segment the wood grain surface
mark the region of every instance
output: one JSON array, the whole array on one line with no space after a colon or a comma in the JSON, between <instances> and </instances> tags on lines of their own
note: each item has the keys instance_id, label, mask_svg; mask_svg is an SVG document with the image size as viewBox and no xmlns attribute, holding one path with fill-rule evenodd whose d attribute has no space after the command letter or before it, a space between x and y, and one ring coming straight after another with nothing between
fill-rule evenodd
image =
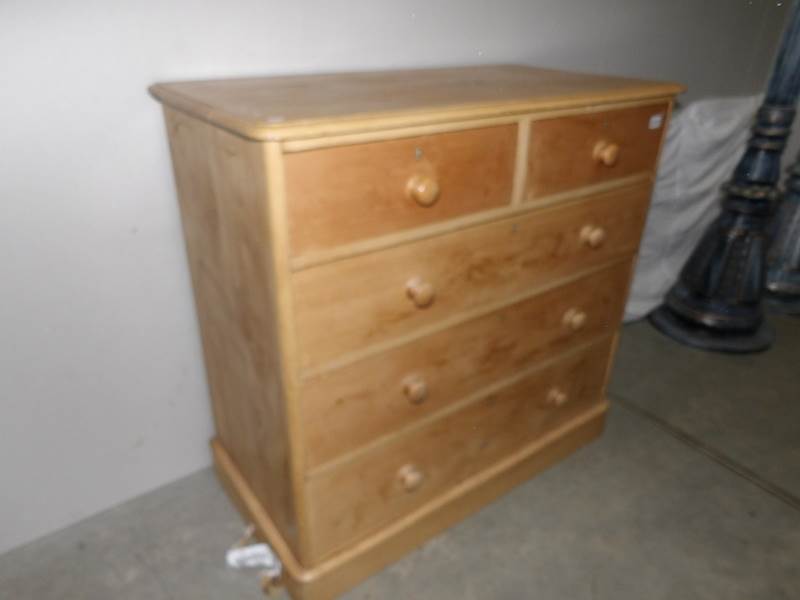
<instances>
[{"instance_id":1,"label":"wood grain surface","mask_svg":"<svg viewBox=\"0 0 800 600\"><path fill-rule=\"evenodd\" d=\"M149 91L165 104L243 136L259 140L274 140L320 136L367 129L384 129L393 125L421 124L455 119L488 117L499 114L520 113L557 108L671 96L682 91L683 87L676 84L550 70L518 65L488 65L440 69L322 74L164 83L153 85Z\"/></svg>"},{"instance_id":2,"label":"wood grain surface","mask_svg":"<svg viewBox=\"0 0 800 600\"><path fill-rule=\"evenodd\" d=\"M405 230L510 203L516 151L516 125L505 126L476 129L288 154L285 158L287 198L291 252L295 256L397 231ZM439 190L430 204L424 205L412 198L406 189L413 177L427 177Z\"/></svg>"},{"instance_id":3,"label":"wood grain surface","mask_svg":"<svg viewBox=\"0 0 800 600\"><path fill-rule=\"evenodd\" d=\"M165 113L198 316L217 434L289 545L297 552L299 548L296 508L289 457L289 439L275 304L276 294L269 260L271 246L267 237L267 195L262 146L242 139L166 108Z\"/></svg>"},{"instance_id":4,"label":"wood grain surface","mask_svg":"<svg viewBox=\"0 0 800 600\"><path fill-rule=\"evenodd\" d=\"M538 211L298 272L293 275L294 298L300 367L306 369L348 360L351 353L362 352L370 346L403 336L464 311L507 299L531 289L634 252L638 245L649 199L649 185L642 185L590 197L571 204ZM433 285L436 297L430 305L420 308L408 296L406 285L415 277ZM580 239L581 229L587 225L600 226L607 232L603 246L592 248Z\"/></svg>"},{"instance_id":5,"label":"wood grain surface","mask_svg":"<svg viewBox=\"0 0 800 600\"><path fill-rule=\"evenodd\" d=\"M410 512L478 472L509 455L545 432L576 416L593 404L602 402L606 363L610 348L610 338L602 342L547 365L492 392L474 403L423 426L416 431L397 436L392 442L311 478L309 483L310 521L315 532L314 556L323 557L386 524ZM570 398L562 407L555 408L547 404L548 392L555 386L565 391ZM402 483L402 471L409 466L419 470L422 482L410 490Z\"/></svg>"},{"instance_id":6,"label":"wood grain surface","mask_svg":"<svg viewBox=\"0 0 800 600\"><path fill-rule=\"evenodd\" d=\"M288 76L153 85L150 92L163 101L217 435L211 446L220 478L241 512L280 556L293 600L328 600L600 434L607 406L604 393L631 271L647 209L662 134L677 85L505 65L391 72Z\"/></svg>"},{"instance_id":7,"label":"wood grain surface","mask_svg":"<svg viewBox=\"0 0 800 600\"><path fill-rule=\"evenodd\" d=\"M530 143L528 153L528 165L526 198L530 200L571 189L629 176L654 171L664 127L667 123L669 103L658 104L543 120L534 120L530 126ZM617 151L613 156L607 152L609 147L616 147ZM603 150L609 163L603 163Z\"/></svg>"},{"instance_id":8,"label":"wood grain surface","mask_svg":"<svg viewBox=\"0 0 800 600\"><path fill-rule=\"evenodd\" d=\"M570 283L523 300L497 311L309 379L302 384L299 393L306 421L307 468L311 469L437 413L481 389L532 365L599 336L606 336L616 331L621 318L632 263L628 260ZM563 318L568 311L577 308L585 312L587 319L584 327L576 331L564 325ZM425 397L420 400L410 398L403 384L410 379L425 383Z\"/></svg>"}]
</instances>

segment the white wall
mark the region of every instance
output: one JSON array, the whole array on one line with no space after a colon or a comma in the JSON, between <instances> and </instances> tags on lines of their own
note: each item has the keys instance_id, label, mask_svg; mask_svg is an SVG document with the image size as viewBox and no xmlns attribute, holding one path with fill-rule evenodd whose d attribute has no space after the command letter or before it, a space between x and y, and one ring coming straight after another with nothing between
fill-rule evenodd
<instances>
[{"instance_id":1,"label":"white wall","mask_svg":"<svg viewBox=\"0 0 800 600\"><path fill-rule=\"evenodd\" d=\"M430 0L276 1L265 0L57 1L2 0L0 8L0 406L0 552L210 464L206 445L212 431L200 351L165 139L158 105L144 93L150 83L161 80L270 73L516 61L547 66L679 80L689 85L692 96L748 93L761 88L788 5L781 1L699 0Z\"/></svg>"}]
</instances>

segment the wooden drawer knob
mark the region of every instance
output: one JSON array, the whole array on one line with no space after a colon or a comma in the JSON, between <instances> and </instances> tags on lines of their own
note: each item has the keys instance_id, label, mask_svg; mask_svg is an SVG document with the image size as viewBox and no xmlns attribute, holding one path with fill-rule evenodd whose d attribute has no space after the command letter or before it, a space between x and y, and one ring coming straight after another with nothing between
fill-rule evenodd
<instances>
[{"instance_id":1,"label":"wooden drawer knob","mask_svg":"<svg viewBox=\"0 0 800 600\"><path fill-rule=\"evenodd\" d=\"M422 484L424 480L424 475L419 468L412 464L406 464L398 470L397 477L398 481L403 489L408 492L412 492L418 489Z\"/></svg>"},{"instance_id":2,"label":"wooden drawer knob","mask_svg":"<svg viewBox=\"0 0 800 600\"><path fill-rule=\"evenodd\" d=\"M548 392L545 399L545 405L548 407L557 408L563 406L568 400L568 396L566 392L557 387L552 387Z\"/></svg>"},{"instance_id":3,"label":"wooden drawer knob","mask_svg":"<svg viewBox=\"0 0 800 600\"><path fill-rule=\"evenodd\" d=\"M580 230L580 238L583 243L592 248L598 248L603 245L606 238L606 231L602 227L587 225Z\"/></svg>"},{"instance_id":4,"label":"wooden drawer knob","mask_svg":"<svg viewBox=\"0 0 800 600\"><path fill-rule=\"evenodd\" d=\"M432 284L419 277L412 277L406 284L407 295L417 307L423 308L429 305L433 302L435 295L435 290Z\"/></svg>"},{"instance_id":5,"label":"wooden drawer knob","mask_svg":"<svg viewBox=\"0 0 800 600\"><path fill-rule=\"evenodd\" d=\"M440 194L440 189L438 183L434 178L423 175L414 175L409 178L406 187L406 194L413 200L422 206L430 206L436 203Z\"/></svg>"},{"instance_id":6,"label":"wooden drawer knob","mask_svg":"<svg viewBox=\"0 0 800 600\"><path fill-rule=\"evenodd\" d=\"M402 389L404 394L410 403L415 404L421 404L426 400L428 392L428 387L423 377L417 374L413 374L406 377L402 380Z\"/></svg>"},{"instance_id":7,"label":"wooden drawer knob","mask_svg":"<svg viewBox=\"0 0 800 600\"><path fill-rule=\"evenodd\" d=\"M595 145L593 149L593 157L595 161L607 167L612 167L617 163L620 152L620 148L618 144L605 140L600 140Z\"/></svg>"},{"instance_id":8,"label":"wooden drawer knob","mask_svg":"<svg viewBox=\"0 0 800 600\"><path fill-rule=\"evenodd\" d=\"M565 326L574 331L579 330L584 327L587 321L587 316L585 312L575 308L569 308L564 314L562 322Z\"/></svg>"}]
</instances>

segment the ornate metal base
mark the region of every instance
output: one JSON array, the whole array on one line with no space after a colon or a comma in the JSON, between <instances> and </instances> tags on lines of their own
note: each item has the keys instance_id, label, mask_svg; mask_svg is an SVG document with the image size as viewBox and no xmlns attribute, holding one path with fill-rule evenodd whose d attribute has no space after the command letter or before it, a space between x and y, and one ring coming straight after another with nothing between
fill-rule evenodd
<instances>
[{"instance_id":1,"label":"ornate metal base","mask_svg":"<svg viewBox=\"0 0 800 600\"><path fill-rule=\"evenodd\" d=\"M683 319L678 316L666 307L662 305L647 317L653 326L666 335L681 343L701 350L732 353L752 353L764 351L770 347L774 339L774 331L764 322L754 332L740 333L726 332L701 326Z\"/></svg>"},{"instance_id":2,"label":"ornate metal base","mask_svg":"<svg viewBox=\"0 0 800 600\"><path fill-rule=\"evenodd\" d=\"M784 297L768 293L765 296L765 304L769 312L780 314L796 316L800 316L800 297L794 296L786 296Z\"/></svg>"},{"instance_id":3,"label":"ornate metal base","mask_svg":"<svg viewBox=\"0 0 800 600\"><path fill-rule=\"evenodd\" d=\"M800 154L792 168L786 186L786 192L774 220L776 227L775 233L768 257L767 272L764 295L768 309L774 312L791 315L800 315Z\"/></svg>"},{"instance_id":4,"label":"ornate metal base","mask_svg":"<svg viewBox=\"0 0 800 600\"><path fill-rule=\"evenodd\" d=\"M781 159L795 114L795 106L800 95L800 1L793 8L789 26L784 34L763 103L757 112L751 135L744 153L734 170L731 181L725 186L721 214L709 226L685 264L677 281L666 296L664 305L650 316L651 322L665 334L682 343L704 350L737 353L757 352L769 348L774 336L763 318L763 287L767 279L767 250L775 203L780 194L777 189ZM785 270L792 265L792 251L784 252L783 244L777 253L789 259L774 263ZM774 285L786 285L782 277ZM796 239L790 232L783 239Z\"/></svg>"}]
</instances>

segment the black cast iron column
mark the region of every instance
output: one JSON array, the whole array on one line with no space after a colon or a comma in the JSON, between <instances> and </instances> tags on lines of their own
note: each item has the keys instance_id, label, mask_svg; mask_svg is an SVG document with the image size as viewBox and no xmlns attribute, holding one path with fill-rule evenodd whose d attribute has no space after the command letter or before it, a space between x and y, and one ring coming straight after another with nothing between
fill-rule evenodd
<instances>
[{"instance_id":1,"label":"black cast iron column","mask_svg":"<svg viewBox=\"0 0 800 600\"><path fill-rule=\"evenodd\" d=\"M794 8L773 68L764 102L758 111L747 148L734 171L732 180L723 187L722 213L708 228L682 270L679 279L669 291L662 306L649 315L651 322L664 333L682 343L707 350L734 352L756 352L770 347L773 337L764 320L762 302L769 223L777 195L781 156L794 118L795 106L800 89L800 2Z\"/></svg>"},{"instance_id":2,"label":"black cast iron column","mask_svg":"<svg viewBox=\"0 0 800 600\"><path fill-rule=\"evenodd\" d=\"M776 232L768 257L768 264L766 288L766 298L770 310L793 315L800 315L800 154L792 167L786 186L786 190L776 217Z\"/></svg>"}]
</instances>

